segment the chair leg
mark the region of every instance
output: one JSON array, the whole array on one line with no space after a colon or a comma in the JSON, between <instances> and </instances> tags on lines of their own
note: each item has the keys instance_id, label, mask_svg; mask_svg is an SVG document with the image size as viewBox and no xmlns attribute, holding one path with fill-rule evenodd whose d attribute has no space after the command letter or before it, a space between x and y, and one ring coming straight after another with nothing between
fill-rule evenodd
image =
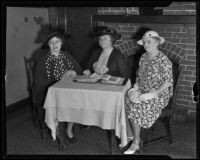
<instances>
[{"instance_id":1,"label":"chair leg","mask_svg":"<svg viewBox=\"0 0 200 160\"><path fill-rule=\"evenodd\" d=\"M172 137L171 128L170 121L170 117L166 117L165 121L164 125L165 123L165 127L166 129L167 135L169 138L169 142L171 145L172 141Z\"/></svg>"},{"instance_id":2,"label":"chair leg","mask_svg":"<svg viewBox=\"0 0 200 160\"><path fill-rule=\"evenodd\" d=\"M37 107L33 102L32 107L32 116L33 124L35 128L39 128L40 126L39 125L39 121L38 112L39 112Z\"/></svg>"},{"instance_id":3,"label":"chair leg","mask_svg":"<svg viewBox=\"0 0 200 160\"><path fill-rule=\"evenodd\" d=\"M41 135L43 142L46 142L48 138L48 134L47 131L48 129L44 121L44 109L40 106L38 109L38 116L40 129Z\"/></svg>"},{"instance_id":4,"label":"chair leg","mask_svg":"<svg viewBox=\"0 0 200 160\"><path fill-rule=\"evenodd\" d=\"M140 154L144 152L144 146L142 138L140 141Z\"/></svg>"},{"instance_id":5,"label":"chair leg","mask_svg":"<svg viewBox=\"0 0 200 160\"><path fill-rule=\"evenodd\" d=\"M65 122L59 122L58 125L58 129L56 133L56 135L58 142L59 146L59 150L62 151L64 150L65 136Z\"/></svg>"},{"instance_id":6,"label":"chair leg","mask_svg":"<svg viewBox=\"0 0 200 160\"><path fill-rule=\"evenodd\" d=\"M40 131L43 142L45 142L46 138L45 139L44 126L43 121L39 120Z\"/></svg>"},{"instance_id":7,"label":"chair leg","mask_svg":"<svg viewBox=\"0 0 200 160\"><path fill-rule=\"evenodd\" d=\"M116 151L116 141L115 130L107 130L108 135L108 139L110 143L110 151L112 155L114 155Z\"/></svg>"},{"instance_id":8,"label":"chair leg","mask_svg":"<svg viewBox=\"0 0 200 160\"><path fill-rule=\"evenodd\" d=\"M144 149L144 130L145 129L141 128L140 133L140 153L143 153Z\"/></svg>"},{"instance_id":9,"label":"chair leg","mask_svg":"<svg viewBox=\"0 0 200 160\"><path fill-rule=\"evenodd\" d=\"M155 124L153 124L151 128L152 132L156 131L155 130Z\"/></svg>"}]
</instances>

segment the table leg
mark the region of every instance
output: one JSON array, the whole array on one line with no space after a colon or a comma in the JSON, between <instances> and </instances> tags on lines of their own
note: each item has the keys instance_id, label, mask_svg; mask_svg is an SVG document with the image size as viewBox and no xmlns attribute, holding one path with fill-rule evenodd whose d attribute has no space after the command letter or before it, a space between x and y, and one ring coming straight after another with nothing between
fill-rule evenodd
<instances>
[{"instance_id":1,"label":"table leg","mask_svg":"<svg viewBox=\"0 0 200 160\"><path fill-rule=\"evenodd\" d=\"M110 149L111 155L115 155L116 153L116 141L115 130L108 130L108 135L109 133L108 138L108 139L110 143Z\"/></svg>"},{"instance_id":2,"label":"table leg","mask_svg":"<svg viewBox=\"0 0 200 160\"><path fill-rule=\"evenodd\" d=\"M112 145L111 150L111 154L114 155L116 154L116 139L117 141L115 134L115 130L111 130L111 143Z\"/></svg>"},{"instance_id":3,"label":"table leg","mask_svg":"<svg viewBox=\"0 0 200 160\"><path fill-rule=\"evenodd\" d=\"M64 147L64 141L65 137L64 139L65 135L64 137L65 131L65 123L63 122L59 122L58 125L57 135L59 146L59 150L63 151Z\"/></svg>"}]
</instances>

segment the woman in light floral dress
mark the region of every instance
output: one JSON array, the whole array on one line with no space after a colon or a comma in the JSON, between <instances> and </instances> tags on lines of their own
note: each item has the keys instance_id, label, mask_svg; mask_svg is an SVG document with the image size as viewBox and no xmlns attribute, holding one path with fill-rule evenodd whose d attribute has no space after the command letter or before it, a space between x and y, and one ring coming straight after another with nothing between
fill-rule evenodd
<instances>
[{"instance_id":1,"label":"woman in light floral dress","mask_svg":"<svg viewBox=\"0 0 200 160\"><path fill-rule=\"evenodd\" d=\"M133 88L129 90L128 94L125 98L125 107L128 119L132 128L134 136L131 138L127 140L129 141L133 139L131 146L123 154L133 154L140 149L140 131L141 127L144 128L150 128L159 117L163 108L167 106L170 97L173 93L173 83L172 68L172 64L166 55L157 49L160 44L164 43L164 38L159 36L158 32L152 31L147 31L144 35L142 39L138 41L138 44L143 46L146 51L141 57L139 63L139 67L137 73L136 82Z\"/></svg>"}]
</instances>

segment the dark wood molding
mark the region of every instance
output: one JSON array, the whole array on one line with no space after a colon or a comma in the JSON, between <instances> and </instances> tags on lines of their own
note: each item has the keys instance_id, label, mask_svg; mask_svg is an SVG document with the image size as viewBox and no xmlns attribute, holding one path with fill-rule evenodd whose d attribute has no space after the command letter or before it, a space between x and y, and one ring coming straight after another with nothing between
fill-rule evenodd
<instances>
[{"instance_id":1,"label":"dark wood molding","mask_svg":"<svg viewBox=\"0 0 200 160\"><path fill-rule=\"evenodd\" d=\"M162 24L196 24L196 16L194 15L171 15L153 16L149 16L131 15L127 16L121 15L94 15L93 18L94 21L100 21L114 23L145 23Z\"/></svg>"}]
</instances>

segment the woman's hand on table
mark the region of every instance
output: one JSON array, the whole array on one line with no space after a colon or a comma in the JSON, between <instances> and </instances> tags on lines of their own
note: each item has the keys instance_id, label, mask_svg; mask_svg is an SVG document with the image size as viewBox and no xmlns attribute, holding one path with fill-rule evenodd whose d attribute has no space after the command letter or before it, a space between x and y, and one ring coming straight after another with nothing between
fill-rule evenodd
<instances>
[{"instance_id":1,"label":"woman's hand on table","mask_svg":"<svg viewBox=\"0 0 200 160\"><path fill-rule=\"evenodd\" d=\"M89 69L87 69L83 71L83 74L87 76L91 75L91 73Z\"/></svg>"},{"instance_id":2,"label":"woman's hand on table","mask_svg":"<svg viewBox=\"0 0 200 160\"><path fill-rule=\"evenodd\" d=\"M76 76L76 72L73 70L69 70L63 74L62 78L68 77L66 78L71 77L72 77Z\"/></svg>"}]
</instances>

